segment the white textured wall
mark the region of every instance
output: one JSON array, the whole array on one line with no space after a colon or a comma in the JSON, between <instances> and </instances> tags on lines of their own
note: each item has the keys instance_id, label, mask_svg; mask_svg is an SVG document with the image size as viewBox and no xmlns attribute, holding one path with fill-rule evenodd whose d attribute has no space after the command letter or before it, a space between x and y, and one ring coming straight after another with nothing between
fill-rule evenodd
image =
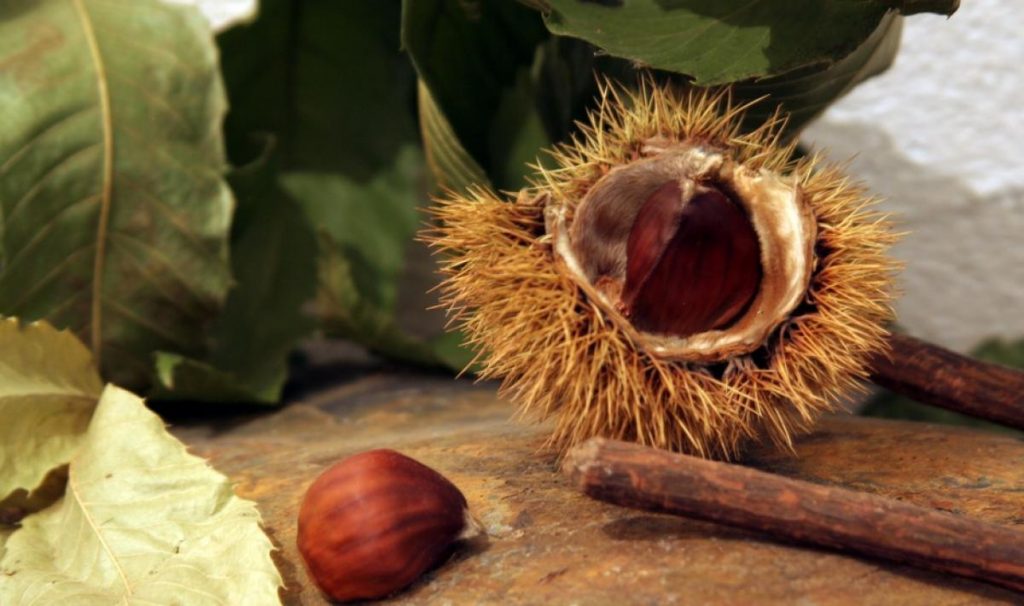
<instances>
[{"instance_id":1,"label":"white textured wall","mask_svg":"<svg viewBox=\"0 0 1024 606\"><path fill-rule=\"evenodd\" d=\"M209 21L213 28L219 31L240 20L244 19L253 14L258 0L163 0L169 3L191 5L198 6L200 10Z\"/></svg>"},{"instance_id":2,"label":"white textured wall","mask_svg":"<svg viewBox=\"0 0 1024 606\"><path fill-rule=\"evenodd\" d=\"M906 18L902 48L892 69L860 86L836 104L804 134L804 142L828 150L831 157L841 160L853 157L849 170L886 199L885 208L897 214L902 229L911 232L893 252L907 264L900 281L904 294L898 306L899 322L913 334L965 351L987 336L1024 337L1024 3L1019 0L966 0L950 19L929 14Z\"/></svg>"},{"instance_id":3,"label":"white textured wall","mask_svg":"<svg viewBox=\"0 0 1024 606\"><path fill-rule=\"evenodd\" d=\"M806 131L804 142L826 150L838 161L853 158L849 171L887 199L884 207L897 215L901 229L911 232L893 252L907 264L899 282L904 294L898 306L900 324L914 334L964 351L988 336L1024 337L1024 0L966 0L953 18L919 14L905 20L903 44L893 69L861 85ZM200 6L216 28L251 13L255 0L168 0Z\"/></svg>"}]
</instances>

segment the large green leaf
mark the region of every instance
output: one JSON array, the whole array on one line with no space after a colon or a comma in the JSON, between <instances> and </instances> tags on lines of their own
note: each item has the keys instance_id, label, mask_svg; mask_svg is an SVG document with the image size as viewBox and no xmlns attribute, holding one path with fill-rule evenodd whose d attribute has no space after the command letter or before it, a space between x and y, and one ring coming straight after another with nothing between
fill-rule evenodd
<instances>
[{"instance_id":1,"label":"large green leaf","mask_svg":"<svg viewBox=\"0 0 1024 606\"><path fill-rule=\"evenodd\" d=\"M884 0L790 0L783 2L772 0L637 0L605 2L578 0L544 0L545 22L552 33L581 38L616 56L626 58L646 66L690 76L698 86L723 84L751 78L777 75L810 65L827 66L849 55L871 36L884 16L893 9L908 13L926 10L950 14L957 9L958 0L924 2Z\"/></svg>"},{"instance_id":2,"label":"large green leaf","mask_svg":"<svg viewBox=\"0 0 1024 606\"><path fill-rule=\"evenodd\" d=\"M747 111L745 119L749 128L756 128L772 115L779 106L788 116L786 132L789 137L794 136L831 104L861 82L885 71L893 62L899 49L902 27L902 17L894 13L888 13L882 19L875 31L855 50L845 57L827 66L815 65L797 69L781 75L741 82L733 86L734 97L738 102L761 100Z\"/></svg>"},{"instance_id":3,"label":"large green leaf","mask_svg":"<svg viewBox=\"0 0 1024 606\"><path fill-rule=\"evenodd\" d=\"M472 359L472 353L462 345L462 334L457 332L443 333L418 338L399 326L392 309L383 309L374 301L366 299L355 281L360 272L356 256L325 234L321 262L321 288L318 294L317 305L321 313L326 333L331 336L351 339L365 346L368 350L400 361L427 366L443 366L458 370L465 369Z\"/></svg>"},{"instance_id":4,"label":"large green leaf","mask_svg":"<svg viewBox=\"0 0 1024 606\"><path fill-rule=\"evenodd\" d=\"M733 71L720 78L697 79L699 84L722 81L732 84L737 102L760 100L747 114L748 128L756 128L780 106L790 117L787 134L794 137L804 125L856 84L888 68L899 45L901 19L893 3L874 0L858 4L840 0L806 0L777 11L763 2L744 3L740 15L764 17L764 26L737 24L723 17L732 3L638 1L629 3L525 2L544 13L554 37L537 36L527 16L510 12L505 1L479 5L446 0L404 0L403 40L421 74L420 111L424 143L432 171L440 185L458 190L469 184L493 185L503 189L520 188L527 163L536 161L539 150L551 141L567 141L597 98L596 74L630 87L649 75L684 87L695 82L687 68L703 69L717 62L737 69L737 57L764 57L761 38L733 34L753 29L780 31L811 30L817 38L796 37L792 45L823 43L813 58L743 71ZM841 23L840 34L855 25L846 17L861 16L863 22L846 43L831 30L825 34L815 18L822 15ZM678 52L672 37L703 40L710 30L727 36L696 53L692 48ZM665 43L664 54L688 63L659 62L643 54L647 46ZM637 48L615 45L616 33L638 37ZM936 3L901 3L896 8L913 13ZM644 37L645 27L672 32L659 38ZM590 36L586 27L570 28L583 22L602 35ZM590 43L610 40L612 46L600 47ZM478 165L488 178L480 179Z\"/></svg>"},{"instance_id":5,"label":"large green leaf","mask_svg":"<svg viewBox=\"0 0 1024 606\"><path fill-rule=\"evenodd\" d=\"M262 0L257 18L252 23L235 27L218 36L225 79L232 104L225 126L231 158L237 164L246 163L261 152L266 134L275 137L278 158L284 170L339 171L358 181L372 179L381 166L389 166L400 147L417 139L413 110L415 101L415 74L406 57L400 52L398 33L400 14L398 0L348 0L337 2L306 0Z\"/></svg>"},{"instance_id":6,"label":"large green leaf","mask_svg":"<svg viewBox=\"0 0 1024 606\"><path fill-rule=\"evenodd\" d=\"M508 189L521 187L526 162L535 160L538 150L549 143L538 114L531 72L539 44L548 37L538 14L513 0L494 0L486 2L466 2L459 0L403 0L402 41L440 114L446 119L459 143L484 170L496 187Z\"/></svg>"},{"instance_id":7,"label":"large green leaf","mask_svg":"<svg viewBox=\"0 0 1024 606\"><path fill-rule=\"evenodd\" d=\"M626 86L638 84L642 75L636 67L628 61L611 56L590 44L579 39L561 36L552 36L541 45L538 58L534 66L535 85L538 95L536 103L547 133L553 141L568 141L576 129L576 122L585 121L588 111L596 109L596 103L600 99L599 76Z\"/></svg>"},{"instance_id":8,"label":"large green leaf","mask_svg":"<svg viewBox=\"0 0 1024 606\"><path fill-rule=\"evenodd\" d=\"M80 606L119 604L279 604L278 589L282 581L269 555L273 545L259 527L260 518L254 503L235 497L229 480L186 451L183 445L167 433L160 419L146 408L141 398L111 385L104 391L81 446L70 462L66 495L54 505L23 520L22 527L8 537L0 565L0 604L73 604Z\"/></svg>"},{"instance_id":9,"label":"large green leaf","mask_svg":"<svg viewBox=\"0 0 1024 606\"><path fill-rule=\"evenodd\" d=\"M71 333L56 330L44 322L22 325L16 318L0 319L0 456L0 524L8 522L51 501L54 496L48 488L47 478L70 460L86 428L102 389L102 384L89 351ZM57 495L62 485L56 481Z\"/></svg>"},{"instance_id":10,"label":"large green leaf","mask_svg":"<svg viewBox=\"0 0 1024 606\"><path fill-rule=\"evenodd\" d=\"M730 85L735 103L756 102L745 112L745 128L752 129L760 126L780 108L789 117L785 133L787 137L792 137L836 100L859 83L882 72L892 64L899 47L902 19L898 14L891 12L884 16L875 31L852 53L832 64L816 64L775 76L738 81ZM539 72L542 107L546 126L554 139L565 141L573 131L573 120L580 120L592 106L597 93L594 73L628 86L635 86L647 76L683 88L692 85L686 76L658 70L641 70L621 59L610 57L588 43L572 38L556 37L543 46Z\"/></svg>"},{"instance_id":11,"label":"large green leaf","mask_svg":"<svg viewBox=\"0 0 1024 606\"><path fill-rule=\"evenodd\" d=\"M393 166L389 170L380 172L368 183L362 184L342 174L310 171L290 171L280 178L286 192L300 204L313 224L329 236L335 245L345 248L347 255L354 260L354 278L361 293L384 313L393 309L396 302L396 281L402 269L406 245L416 231L420 218L416 209L418 201L416 184L422 173L422 155L412 146L408 146L395 157Z\"/></svg>"},{"instance_id":12,"label":"large green leaf","mask_svg":"<svg viewBox=\"0 0 1024 606\"><path fill-rule=\"evenodd\" d=\"M232 265L236 283L229 295L224 311L210 329L208 354L200 360L162 351L157 358L158 397L207 401L228 401L273 403L278 401L287 375L287 358L297 341L311 332L315 323L303 313L303 305L314 298L317 282L316 235L301 208L277 186L272 165L257 164L236 170L229 178L239 203L232 231Z\"/></svg>"},{"instance_id":13,"label":"large green leaf","mask_svg":"<svg viewBox=\"0 0 1024 606\"><path fill-rule=\"evenodd\" d=\"M189 354L200 353L204 331L222 304L230 283L226 244L233 202L223 175L225 166L220 131L225 103L216 57L205 20L192 8L174 7L155 0L6 0L0 4L0 238L0 312L29 320L45 318L58 327L68 327L89 345L104 375L124 385L142 387L152 374L151 351L168 350Z\"/></svg>"},{"instance_id":14,"label":"large green leaf","mask_svg":"<svg viewBox=\"0 0 1024 606\"><path fill-rule=\"evenodd\" d=\"M475 159L465 150L448 121L434 100L429 90L421 80L418 86L418 106L422 137L427 163L438 187L447 190L464 192L473 186L488 186L491 182Z\"/></svg>"},{"instance_id":15,"label":"large green leaf","mask_svg":"<svg viewBox=\"0 0 1024 606\"><path fill-rule=\"evenodd\" d=\"M329 335L355 340L375 352L414 363L437 365L446 361L433 350L433 338L428 335L415 335L399 325L395 315L399 304L401 282L407 266L407 253L412 239L422 218L417 208L420 197L418 184L422 179L423 164L421 155L411 144L397 154L392 167L364 185L338 173L303 172L293 171L282 176L282 184L290 196L299 201L312 221L321 231L320 287L317 299L318 312Z\"/></svg>"},{"instance_id":16,"label":"large green leaf","mask_svg":"<svg viewBox=\"0 0 1024 606\"><path fill-rule=\"evenodd\" d=\"M260 137L273 136L278 147L277 181L302 208L319 233L318 316L329 335L351 338L384 355L436 364L433 335L410 334L410 325L439 323L442 313L417 309L415 321L403 322L397 317L408 289L410 268L406 261L419 218L416 210L426 202L422 156L411 150L418 138L415 110L415 71L399 47L399 2L364 0L328 2L270 0L263 3L257 21L225 32L219 39L232 108L227 121L229 148L235 162L247 161L259 152ZM186 369L164 357L162 368ZM223 376L205 375L204 381L222 383Z\"/></svg>"}]
</instances>

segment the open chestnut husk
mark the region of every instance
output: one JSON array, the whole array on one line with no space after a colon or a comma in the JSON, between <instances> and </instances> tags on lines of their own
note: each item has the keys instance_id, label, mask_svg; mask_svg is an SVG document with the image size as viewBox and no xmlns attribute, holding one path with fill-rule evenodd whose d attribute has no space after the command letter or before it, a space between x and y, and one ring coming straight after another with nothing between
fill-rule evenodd
<instances>
[{"instance_id":1,"label":"open chestnut husk","mask_svg":"<svg viewBox=\"0 0 1024 606\"><path fill-rule=\"evenodd\" d=\"M334 601L346 601L384 597L407 586L450 554L456 542L482 534L482 527L469 512L465 497L451 482L434 470L394 450L380 449L354 455L331 466L314 481L307 491L299 512L297 545L309 573L320 589Z\"/></svg>"},{"instance_id":2,"label":"open chestnut husk","mask_svg":"<svg viewBox=\"0 0 1024 606\"><path fill-rule=\"evenodd\" d=\"M896 264L886 250L898 238L872 194L817 155L798 155L781 113L750 131L744 107L733 105L727 91L690 90L646 80L635 90L604 85L597 106L570 140L551 149L551 161L535 165L526 187L511 195L480 187L444 193L432 210L436 221L421 236L441 255L441 302L478 354L478 378L502 380L502 394L519 407L520 418L551 421L548 445L561 453L594 436L640 443L708 458L737 459L751 444L769 442L791 451L794 436L811 428L819 414L834 409L864 386L871 360L886 356Z\"/></svg>"}]
</instances>

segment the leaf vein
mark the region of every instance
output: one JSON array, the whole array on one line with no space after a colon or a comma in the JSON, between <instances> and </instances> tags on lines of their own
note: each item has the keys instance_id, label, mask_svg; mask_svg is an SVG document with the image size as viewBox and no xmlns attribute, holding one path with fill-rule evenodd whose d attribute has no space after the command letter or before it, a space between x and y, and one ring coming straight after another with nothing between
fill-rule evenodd
<instances>
[{"instance_id":1,"label":"leaf vein","mask_svg":"<svg viewBox=\"0 0 1024 606\"><path fill-rule=\"evenodd\" d=\"M0 167L0 176L4 175L10 167L29 151L33 145L43 139L49 134L72 121L75 118L85 113L94 108L94 106L88 105L72 111L56 120L43 129L31 135L28 140L3 163Z\"/></svg>"},{"instance_id":2,"label":"leaf vein","mask_svg":"<svg viewBox=\"0 0 1024 606\"><path fill-rule=\"evenodd\" d=\"M6 264L6 271L10 271L17 263L23 255L34 247L48 235L57 224L57 219L67 212L75 208L80 205L94 201L100 198L100 194L94 193L73 202L63 207L52 217L45 222L43 227L36 232L30 240L20 247L13 251Z\"/></svg>"},{"instance_id":3,"label":"leaf vein","mask_svg":"<svg viewBox=\"0 0 1024 606\"><path fill-rule=\"evenodd\" d=\"M176 68L193 78L205 73L184 60L176 53L160 47L141 43L137 40L121 34L119 30L102 27L98 28L102 31L104 38L110 40L116 39L118 45L124 45L133 47L158 56L153 63L162 64L166 62L173 62ZM122 9L118 5L117 10Z\"/></svg>"},{"instance_id":4,"label":"leaf vein","mask_svg":"<svg viewBox=\"0 0 1024 606\"><path fill-rule=\"evenodd\" d=\"M7 314L11 316L17 316L19 307L28 299L42 288L47 285L60 275L64 268L77 258L76 257L89 250L96 244L93 242L89 242L84 245L72 251L56 265L41 279L31 288L22 291L20 297L12 304L8 308Z\"/></svg>"},{"instance_id":5,"label":"leaf vein","mask_svg":"<svg viewBox=\"0 0 1024 606\"><path fill-rule=\"evenodd\" d=\"M163 338L166 342L176 344L184 348L189 348L191 344L182 336L172 331L168 331L158 323L148 318L138 315L131 310L108 298L104 297L101 302L123 318L132 322L143 328L148 329L151 333Z\"/></svg>"},{"instance_id":6,"label":"leaf vein","mask_svg":"<svg viewBox=\"0 0 1024 606\"><path fill-rule=\"evenodd\" d=\"M98 147L100 143L92 143L80 148L69 154L64 156L36 181L12 206L7 213L6 222L9 224L17 211L24 206L25 202L32 199L38 192L44 183L51 178L61 170L66 170L66 167L70 165L72 160L89 151Z\"/></svg>"},{"instance_id":7,"label":"leaf vein","mask_svg":"<svg viewBox=\"0 0 1024 606\"><path fill-rule=\"evenodd\" d=\"M185 306L174 293L168 292L166 282L154 276L152 272L143 265L136 256L131 254L125 256L136 268L146 283L152 286L163 295L163 299L169 303L176 309L180 311L184 316L192 318L201 318L203 315L201 311L188 309ZM190 285L186 283L174 272L170 271L174 279L193 295L198 298L198 294L191 289ZM161 260L161 265L166 267L169 263ZM121 234L115 234L116 237L126 237Z\"/></svg>"},{"instance_id":8,"label":"leaf vein","mask_svg":"<svg viewBox=\"0 0 1024 606\"><path fill-rule=\"evenodd\" d=\"M196 189L202 189L208 185L197 177L205 173L219 179L221 175L218 168L212 168L205 164L191 166L184 163L176 157L166 152L163 148L150 145L146 136L126 124L122 123L119 126L120 131L134 139L138 150L148 152L155 159L161 159L170 164L175 168L180 170L183 175L189 177ZM193 150L192 156L202 156Z\"/></svg>"},{"instance_id":9,"label":"leaf vein","mask_svg":"<svg viewBox=\"0 0 1024 606\"><path fill-rule=\"evenodd\" d=\"M111 79L117 81L121 85L133 90L148 101L151 106L160 108L165 114L169 116L187 132L192 130L192 126L185 117L164 99L143 88L134 82L116 73L112 73Z\"/></svg>"},{"instance_id":10,"label":"leaf vein","mask_svg":"<svg viewBox=\"0 0 1024 606\"><path fill-rule=\"evenodd\" d=\"M181 216L173 211L173 207L155 194L150 192L133 180L123 175L119 175L119 179L123 184L136 191L148 202L164 215L173 226L196 250L206 261L216 265L221 265L222 261L201 242L193 231L189 229L187 224L182 221Z\"/></svg>"},{"instance_id":11,"label":"leaf vein","mask_svg":"<svg viewBox=\"0 0 1024 606\"><path fill-rule=\"evenodd\" d=\"M183 275L178 267L158 248L143 240L122 231L112 232L112 237L122 242L132 244L145 251L172 275L177 282L190 294L198 301L207 301L210 297L201 292ZM137 258L131 255L126 255L136 262ZM147 271L142 273L147 276Z\"/></svg>"},{"instance_id":12,"label":"leaf vein","mask_svg":"<svg viewBox=\"0 0 1024 606\"><path fill-rule=\"evenodd\" d=\"M76 484L76 477L74 461L69 471L68 484L68 489L74 501L78 503L81 511L83 519L87 522L103 549L107 554L119 575L124 585L127 594L131 595L132 591L132 587L125 573L108 542L96 524L83 502L78 488Z\"/></svg>"}]
</instances>

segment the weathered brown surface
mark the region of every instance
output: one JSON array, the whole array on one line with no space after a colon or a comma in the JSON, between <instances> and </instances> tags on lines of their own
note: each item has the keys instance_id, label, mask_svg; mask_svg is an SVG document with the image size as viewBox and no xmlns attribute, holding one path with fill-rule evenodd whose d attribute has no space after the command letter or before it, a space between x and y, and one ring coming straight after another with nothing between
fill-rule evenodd
<instances>
[{"instance_id":1,"label":"weathered brown surface","mask_svg":"<svg viewBox=\"0 0 1024 606\"><path fill-rule=\"evenodd\" d=\"M872 361L872 380L882 386L921 402L1019 429L1024 429L1024 372L971 358L906 335L894 334L889 339L891 353L878 356Z\"/></svg>"},{"instance_id":2,"label":"weathered brown surface","mask_svg":"<svg viewBox=\"0 0 1024 606\"><path fill-rule=\"evenodd\" d=\"M236 481L238 493L259 503L269 533L282 550L275 556L288 585L284 595L286 604L324 604L306 576L295 547L296 517L303 491L322 469L343 456L374 447L394 448L439 470L460 487L492 536L487 543L473 545L395 599L395 603L506 604L919 604L928 606L989 603L1024 603L1024 596L989 585L853 556L783 543L753 533L662 514L649 514L598 502L579 494L559 472L556 459L539 451L544 437L538 428L509 421L510 407L496 399L492 388L439 378L375 374L317 394L272 413L212 423L179 423L174 432ZM750 456L750 465L807 480L864 490L997 523L1024 527L1024 441L989 434L916 424L840 417L823 420L819 431L798 441L797 456L765 452Z\"/></svg>"},{"instance_id":3,"label":"weathered brown surface","mask_svg":"<svg viewBox=\"0 0 1024 606\"><path fill-rule=\"evenodd\" d=\"M1011 525L995 524L969 516L950 513L859 490L810 482L735 464L707 460L626 442L593 438L569 452L561 468L584 494L610 503L649 511L669 513L720 523L810 545L825 547L973 578L1024 592L1024 532Z\"/></svg>"}]
</instances>

